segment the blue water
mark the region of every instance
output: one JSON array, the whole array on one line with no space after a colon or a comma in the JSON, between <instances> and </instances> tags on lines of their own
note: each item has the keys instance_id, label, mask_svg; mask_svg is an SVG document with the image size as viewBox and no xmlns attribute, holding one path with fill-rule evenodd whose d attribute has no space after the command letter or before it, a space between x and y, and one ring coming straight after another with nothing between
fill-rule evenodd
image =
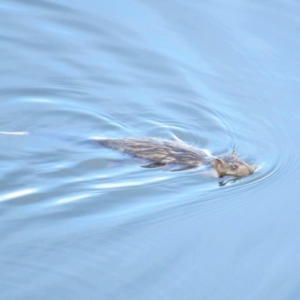
<instances>
[{"instance_id":1,"label":"blue water","mask_svg":"<svg viewBox=\"0 0 300 300\"><path fill-rule=\"evenodd\" d=\"M24 131L32 133L24 136L0 135L1 186L0 195L1 218L0 229L0 299L223 299L300 299L300 217L300 203L298 194L300 131L300 39L300 4L295 1L146 1L56 1L32 0L28 1L2 1L0 7L1 48L0 55L0 131ZM139 162L108 149L98 148L86 141L92 136L113 137L156 137L181 140L219 155L235 150L242 159L259 168L252 176L222 185L219 179L205 176L198 170L178 172L141 168Z\"/></svg>"}]
</instances>

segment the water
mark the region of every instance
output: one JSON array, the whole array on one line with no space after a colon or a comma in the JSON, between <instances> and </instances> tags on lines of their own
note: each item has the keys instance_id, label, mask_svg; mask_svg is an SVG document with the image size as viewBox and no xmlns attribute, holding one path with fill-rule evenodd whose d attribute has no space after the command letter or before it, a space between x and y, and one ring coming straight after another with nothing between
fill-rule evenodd
<instances>
[{"instance_id":1,"label":"water","mask_svg":"<svg viewBox=\"0 0 300 300\"><path fill-rule=\"evenodd\" d=\"M0 135L1 182L0 203L1 207L0 288L1 299L295 299L299 298L300 206L298 192L300 131L299 104L300 68L299 53L300 5L295 1L131 1L33 1L1 1L0 104L0 131L26 131L34 134L26 136ZM242 159L260 168L252 176L221 186L218 179L201 175L199 170L176 172L140 168L138 162L107 149L100 149L85 141L91 136L122 137L157 137L182 140L192 145L208 149L215 155L229 153L234 148Z\"/></svg>"}]
</instances>

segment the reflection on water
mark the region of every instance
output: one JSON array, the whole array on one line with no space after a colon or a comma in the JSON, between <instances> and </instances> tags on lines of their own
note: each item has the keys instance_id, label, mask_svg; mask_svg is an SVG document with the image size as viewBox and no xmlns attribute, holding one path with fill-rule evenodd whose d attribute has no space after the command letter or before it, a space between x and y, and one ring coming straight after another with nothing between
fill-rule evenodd
<instances>
[{"instance_id":1,"label":"reflection on water","mask_svg":"<svg viewBox=\"0 0 300 300\"><path fill-rule=\"evenodd\" d=\"M22 190L13 192L0 196L0 202L5 201L13 200L14 199L31 194L35 192L37 190L35 189L25 189L27 190Z\"/></svg>"},{"instance_id":2,"label":"reflection on water","mask_svg":"<svg viewBox=\"0 0 300 300\"><path fill-rule=\"evenodd\" d=\"M1 49L0 116L1 202L0 256L1 292L3 299L50 299L55 298L88 299L295 299L299 298L297 272L300 243L298 239L300 206L298 199L297 179L299 171L299 118L297 114L299 87L299 4L290 2L265 3L243 2L178 2L89 1L64 4L52 1L4 1L1 7ZM89 143L91 136L110 137L155 137L183 141L191 145L206 149L216 156L236 151L243 160L258 167L253 175L237 180L205 176L201 169L178 172L143 168L133 159ZM29 135L8 135L3 132L29 132Z\"/></svg>"}]
</instances>

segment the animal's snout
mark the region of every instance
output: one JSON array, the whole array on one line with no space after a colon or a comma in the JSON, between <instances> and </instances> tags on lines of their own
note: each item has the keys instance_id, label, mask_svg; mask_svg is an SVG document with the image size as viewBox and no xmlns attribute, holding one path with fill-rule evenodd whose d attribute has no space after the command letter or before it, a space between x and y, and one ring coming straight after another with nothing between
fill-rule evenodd
<instances>
[{"instance_id":1,"label":"animal's snout","mask_svg":"<svg viewBox=\"0 0 300 300\"><path fill-rule=\"evenodd\" d=\"M253 166L250 166L249 169L249 173L250 175L254 173L257 168Z\"/></svg>"}]
</instances>

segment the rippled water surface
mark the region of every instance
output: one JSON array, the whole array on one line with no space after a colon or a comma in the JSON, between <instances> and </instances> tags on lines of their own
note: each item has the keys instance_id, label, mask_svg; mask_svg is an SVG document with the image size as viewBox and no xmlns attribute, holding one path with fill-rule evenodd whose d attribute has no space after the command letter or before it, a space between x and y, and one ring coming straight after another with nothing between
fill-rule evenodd
<instances>
[{"instance_id":1,"label":"rippled water surface","mask_svg":"<svg viewBox=\"0 0 300 300\"><path fill-rule=\"evenodd\" d=\"M300 237L300 199L298 194L300 133L300 39L300 4L295 1L132 1L54 1L2 1L0 5L1 50L0 55L0 132L30 132L29 136L0 134L1 183L0 200L1 212L0 239L0 299L258 299L300 299ZM206 176L198 169L180 172L168 172L162 168L146 169L140 167L141 162L114 151L96 146L88 139L95 137L155 137L180 140L219 155L235 150L242 159L258 167L252 176L234 181Z\"/></svg>"}]
</instances>

